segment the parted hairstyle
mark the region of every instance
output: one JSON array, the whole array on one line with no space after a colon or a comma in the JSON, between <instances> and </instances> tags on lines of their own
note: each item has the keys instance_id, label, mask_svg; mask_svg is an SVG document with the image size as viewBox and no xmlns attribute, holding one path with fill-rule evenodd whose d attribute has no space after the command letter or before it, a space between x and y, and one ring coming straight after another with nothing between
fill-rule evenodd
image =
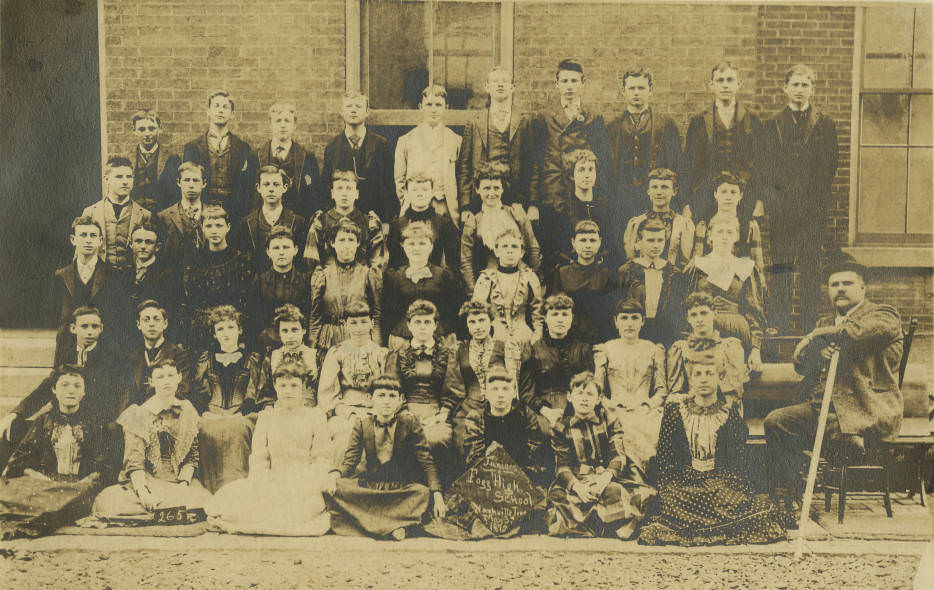
<instances>
[{"instance_id":1,"label":"parted hairstyle","mask_svg":"<svg viewBox=\"0 0 934 590\"><path fill-rule=\"evenodd\" d=\"M332 174L331 178L332 184L340 180L352 182L356 185L358 183L359 179L358 175L352 170L346 169L336 169Z\"/></svg>"},{"instance_id":2,"label":"parted hairstyle","mask_svg":"<svg viewBox=\"0 0 934 590\"><path fill-rule=\"evenodd\" d=\"M572 392L578 389L593 386L597 391L599 397L603 392L603 387L596 378L593 372L588 371L584 371L574 375L570 381L568 391Z\"/></svg>"},{"instance_id":3,"label":"parted hairstyle","mask_svg":"<svg viewBox=\"0 0 934 590\"><path fill-rule=\"evenodd\" d=\"M423 238L429 240L432 244L434 241L434 237L427 224L425 223L416 222L408 225L400 232L402 244L411 239Z\"/></svg>"},{"instance_id":4,"label":"parted hairstyle","mask_svg":"<svg viewBox=\"0 0 934 590\"><path fill-rule=\"evenodd\" d=\"M198 170L201 174L203 181L205 173L205 169L204 166L198 163L191 161L185 161L178 166L178 172L180 177L184 172L189 171Z\"/></svg>"},{"instance_id":5,"label":"parted hairstyle","mask_svg":"<svg viewBox=\"0 0 934 590\"><path fill-rule=\"evenodd\" d=\"M277 174L281 176L283 187L288 188L292 182L286 171L278 166L270 164L260 167L256 175L256 184L259 184L263 175L272 174Z\"/></svg>"},{"instance_id":6,"label":"parted hairstyle","mask_svg":"<svg viewBox=\"0 0 934 590\"><path fill-rule=\"evenodd\" d=\"M422 172L418 172L407 176L405 180L405 187L408 188L411 183L424 183L426 182L434 186L434 182L433 178L429 175Z\"/></svg>"},{"instance_id":7,"label":"parted hairstyle","mask_svg":"<svg viewBox=\"0 0 934 590\"><path fill-rule=\"evenodd\" d=\"M419 316L431 315L436 321L438 318L438 313L437 308L434 303L424 299L417 299L411 304L409 306L406 312L406 321L410 320L414 317Z\"/></svg>"},{"instance_id":8,"label":"parted hairstyle","mask_svg":"<svg viewBox=\"0 0 934 590\"><path fill-rule=\"evenodd\" d=\"M643 239L645 232L665 232L667 228L664 222L660 219L647 217L647 218L641 221L637 227L637 237L639 240Z\"/></svg>"},{"instance_id":9,"label":"parted hairstyle","mask_svg":"<svg viewBox=\"0 0 934 590\"><path fill-rule=\"evenodd\" d=\"M617 302L614 315L625 314L630 314L637 313L644 316L644 308L640 301L630 298L622 299Z\"/></svg>"},{"instance_id":10,"label":"parted hairstyle","mask_svg":"<svg viewBox=\"0 0 934 590\"><path fill-rule=\"evenodd\" d=\"M497 162L491 162L487 161L479 164L474 174L474 186L478 189L481 182L485 180L494 181L499 181L505 192L508 181L509 169L507 165Z\"/></svg>"},{"instance_id":11,"label":"parted hairstyle","mask_svg":"<svg viewBox=\"0 0 934 590\"><path fill-rule=\"evenodd\" d=\"M584 219L575 224L573 235L575 237L580 234L593 234L602 235L598 224L594 221L590 219Z\"/></svg>"},{"instance_id":12,"label":"parted hairstyle","mask_svg":"<svg viewBox=\"0 0 934 590\"><path fill-rule=\"evenodd\" d=\"M201 220L202 226L205 221L215 219L223 219L230 226L230 221L228 213L222 206L216 205L209 205L202 208Z\"/></svg>"},{"instance_id":13,"label":"parted hairstyle","mask_svg":"<svg viewBox=\"0 0 934 590\"><path fill-rule=\"evenodd\" d=\"M543 305L543 313L553 310L573 310L574 302L571 297L564 293L556 293L545 298Z\"/></svg>"},{"instance_id":14,"label":"parted hairstyle","mask_svg":"<svg viewBox=\"0 0 934 590\"><path fill-rule=\"evenodd\" d=\"M304 379L305 375L307 372L306 367L300 361L288 359L283 361L278 364L272 375L274 381L284 377L289 377L301 379Z\"/></svg>"},{"instance_id":15,"label":"parted hairstyle","mask_svg":"<svg viewBox=\"0 0 934 590\"><path fill-rule=\"evenodd\" d=\"M137 319L144 310L152 308L155 309L161 313L164 319L168 320L168 314L164 306L154 299L145 299L136 306L136 313Z\"/></svg>"},{"instance_id":16,"label":"parted hairstyle","mask_svg":"<svg viewBox=\"0 0 934 590\"><path fill-rule=\"evenodd\" d=\"M209 313L209 321L212 328L222 321L234 321L238 326L242 328L242 314L232 305L226 304L217 306L211 309Z\"/></svg>"},{"instance_id":17,"label":"parted hairstyle","mask_svg":"<svg viewBox=\"0 0 934 590\"><path fill-rule=\"evenodd\" d=\"M583 80L584 74L582 65L577 59L567 58L559 62L555 74L556 81L561 71L574 71L580 73Z\"/></svg>"},{"instance_id":18,"label":"parted hairstyle","mask_svg":"<svg viewBox=\"0 0 934 590\"><path fill-rule=\"evenodd\" d=\"M445 104L447 101L447 94L446 90L443 86L435 84L427 86L422 90L420 104L424 101L424 99L430 96L440 97L445 100Z\"/></svg>"},{"instance_id":19,"label":"parted hairstyle","mask_svg":"<svg viewBox=\"0 0 934 590\"><path fill-rule=\"evenodd\" d=\"M370 313L371 311L369 306L365 301L359 300L353 300L348 303L345 309L345 318L371 317Z\"/></svg>"},{"instance_id":20,"label":"parted hairstyle","mask_svg":"<svg viewBox=\"0 0 934 590\"><path fill-rule=\"evenodd\" d=\"M83 306L80 306L73 311L71 315L71 323L75 323L79 317L87 315L96 315L103 325L103 318L101 312L98 307L87 305Z\"/></svg>"},{"instance_id":21,"label":"parted hairstyle","mask_svg":"<svg viewBox=\"0 0 934 590\"><path fill-rule=\"evenodd\" d=\"M346 217L344 217L339 220L337 224L332 227L327 242L334 244L339 233L349 233L355 236L358 242L362 242L362 231L358 225Z\"/></svg>"},{"instance_id":22,"label":"parted hairstyle","mask_svg":"<svg viewBox=\"0 0 934 590\"><path fill-rule=\"evenodd\" d=\"M813 84L816 78L814 70L810 66L803 64L796 64L787 69L784 79L784 84L787 84L792 76L797 75L807 77L811 82Z\"/></svg>"},{"instance_id":23,"label":"parted hairstyle","mask_svg":"<svg viewBox=\"0 0 934 590\"><path fill-rule=\"evenodd\" d=\"M562 163L568 178L573 179L575 168L578 163L582 161L593 161L598 167L599 165L597 157L593 151L588 149L577 149L567 151L562 154Z\"/></svg>"},{"instance_id":24,"label":"parted hairstyle","mask_svg":"<svg viewBox=\"0 0 934 590\"><path fill-rule=\"evenodd\" d=\"M677 173L667 168L655 168L648 173L647 178L647 182L653 180L668 180L672 181L674 190L677 190L678 186L678 177Z\"/></svg>"},{"instance_id":25,"label":"parted hairstyle","mask_svg":"<svg viewBox=\"0 0 934 590\"><path fill-rule=\"evenodd\" d=\"M162 241L161 229L156 225L149 221L145 221L133 226L130 232L130 241L132 244L132 237L137 231L142 230L152 232L156 237L156 243L160 244Z\"/></svg>"},{"instance_id":26,"label":"parted hairstyle","mask_svg":"<svg viewBox=\"0 0 934 590\"><path fill-rule=\"evenodd\" d=\"M102 230L100 225L97 220L90 216L79 216L74 219L71 225L71 231L70 235L74 235L76 227L81 226L93 226L97 228L100 235L102 235Z\"/></svg>"},{"instance_id":27,"label":"parted hairstyle","mask_svg":"<svg viewBox=\"0 0 934 590\"><path fill-rule=\"evenodd\" d=\"M266 240L266 247L268 248L272 241L276 239L286 238L292 241L294 246L294 236L292 230L288 227L280 225L276 225L272 227Z\"/></svg>"},{"instance_id":28,"label":"parted hairstyle","mask_svg":"<svg viewBox=\"0 0 934 590\"><path fill-rule=\"evenodd\" d=\"M633 69L626 71L623 75L621 81L621 86L625 89L627 79L631 77L645 77L649 83L649 88L653 88L653 77L651 71L646 67L640 65Z\"/></svg>"},{"instance_id":29,"label":"parted hairstyle","mask_svg":"<svg viewBox=\"0 0 934 590\"><path fill-rule=\"evenodd\" d=\"M162 124L160 117L156 111L149 109L141 109L134 113L131 120L131 124L134 130L137 122L141 120L150 120L156 123L157 127L161 128Z\"/></svg>"},{"instance_id":30,"label":"parted hairstyle","mask_svg":"<svg viewBox=\"0 0 934 590\"><path fill-rule=\"evenodd\" d=\"M517 228L511 227L500 232L496 237L494 241L494 247L499 244L501 240L507 237L511 237L518 240L524 251L525 249L525 245L521 234Z\"/></svg>"},{"instance_id":31,"label":"parted hairstyle","mask_svg":"<svg viewBox=\"0 0 934 590\"><path fill-rule=\"evenodd\" d=\"M502 363L496 362L491 365L486 373L486 383L491 383L497 381L501 381L511 383L515 382L515 376L512 372L508 371Z\"/></svg>"},{"instance_id":32,"label":"parted hairstyle","mask_svg":"<svg viewBox=\"0 0 934 590\"><path fill-rule=\"evenodd\" d=\"M230 104L232 113L235 109L234 101L230 93L225 90L214 90L209 96L207 100L207 106L210 107L214 98L220 96L227 98Z\"/></svg>"},{"instance_id":33,"label":"parted hairstyle","mask_svg":"<svg viewBox=\"0 0 934 590\"><path fill-rule=\"evenodd\" d=\"M276 102L270 106L268 113L270 118L277 114L288 114L292 116L293 121L297 121L295 104L284 102Z\"/></svg>"},{"instance_id":34,"label":"parted hairstyle","mask_svg":"<svg viewBox=\"0 0 934 590\"><path fill-rule=\"evenodd\" d=\"M108 176L114 168L128 167L132 169L134 167L132 163L128 158L120 156L115 156L109 158L106 162L104 168L104 176Z\"/></svg>"},{"instance_id":35,"label":"parted hairstyle","mask_svg":"<svg viewBox=\"0 0 934 590\"><path fill-rule=\"evenodd\" d=\"M711 70L710 79L712 80L717 71L725 71L729 69L733 70L739 78L739 70L734 63L728 60L724 60L717 63Z\"/></svg>"},{"instance_id":36,"label":"parted hairstyle","mask_svg":"<svg viewBox=\"0 0 934 590\"><path fill-rule=\"evenodd\" d=\"M298 307L290 303L286 303L276 308L273 324L275 331L278 332L282 322L299 322L303 327L305 323L305 316Z\"/></svg>"},{"instance_id":37,"label":"parted hairstyle","mask_svg":"<svg viewBox=\"0 0 934 590\"><path fill-rule=\"evenodd\" d=\"M159 368L167 367L171 367L178 371L178 365L174 357L168 356L164 356L158 359L150 366L150 370L154 371Z\"/></svg>"},{"instance_id":38,"label":"parted hairstyle","mask_svg":"<svg viewBox=\"0 0 934 590\"><path fill-rule=\"evenodd\" d=\"M714 178L711 187L712 185L714 191L722 185L725 184L730 184L738 186L741 192L744 192L746 187L746 182L738 175L731 171L724 170L718 173Z\"/></svg>"},{"instance_id":39,"label":"parted hairstyle","mask_svg":"<svg viewBox=\"0 0 934 590\"><path fill-rule=\"evenodd\" d=\"M685 366L689 373L691 368L696 365L712 365L716 366L718 373L721 378L725 375L726 369L726 365L724 351L717 340L708 338L694 338L689 340L688 347L684 355L684 360Z\"/></svg>"},{"instance_id":40,"label":"parted hairstyle","mask_svg":"<svg viewBox=\"0 0 934 590\"><path fill-rule=\"evenodd\" d=\"M85 377L85 371L84 367L70 363L66 363L56 367L53 371L52 380L56 385L60 377L67 375L80 376L84 381Z\"/></svg>"}]
</instances>

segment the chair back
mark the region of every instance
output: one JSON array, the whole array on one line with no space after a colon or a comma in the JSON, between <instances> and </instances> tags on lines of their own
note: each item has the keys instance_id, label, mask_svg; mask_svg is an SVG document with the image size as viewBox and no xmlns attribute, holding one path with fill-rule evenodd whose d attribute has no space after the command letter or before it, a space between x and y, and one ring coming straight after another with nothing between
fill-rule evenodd
<instances>
[{"instance_id":1,"label":"chair back","mask_svg":"<svg viewBox=\"0 0 934 590\"><path fill-rule=\"evenodd\" d=\"M903 351L899 367L899 376L898 383L900 389L903 383L904 377L907 367L912 342L918 323L918 321L915 317L910 318L908 327L903 334Z\"/></svg>"}]
</instances>

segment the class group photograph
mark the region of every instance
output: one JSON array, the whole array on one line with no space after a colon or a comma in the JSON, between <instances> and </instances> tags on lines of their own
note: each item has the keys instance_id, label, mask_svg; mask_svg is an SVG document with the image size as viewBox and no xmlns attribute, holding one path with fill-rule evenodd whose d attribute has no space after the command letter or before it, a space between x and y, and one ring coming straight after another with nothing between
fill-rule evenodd
<instances>
[{"instance_id":1,"label":"class group photograph","mask_svg":"<svg viewBox=\"0 0 934 590\"><path fill-rule=\"evenodd\" d=\"M395 0L7 0L0 15L0 206L0 580L9 588L377 588L934 588L934 152L931 3L835 1Z\"/></svg>"}]
</instances>

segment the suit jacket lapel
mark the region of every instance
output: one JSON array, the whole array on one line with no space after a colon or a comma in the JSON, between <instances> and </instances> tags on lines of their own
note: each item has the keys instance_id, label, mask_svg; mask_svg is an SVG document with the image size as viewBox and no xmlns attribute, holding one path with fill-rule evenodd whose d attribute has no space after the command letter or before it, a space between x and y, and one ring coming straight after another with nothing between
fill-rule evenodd
<instances>
[{"instance_id":1,"label":"suit jacket lapel","mask_svg":"<svg viewBox=\"0 0 934 590\"><path fill-rule=\"evenodd\" d=\"M559 105L557 109L552 113L552 117L559 127L563 130L567 129L571 122L567 116L563 108Z\"/></svg>"},{"instance_id":2,"label":"suit jacket lapel","mask_svg":"<svg viewBox=\"0 0 934 590\"><path fill-rule=\"evenodd\" d=\"M199 139L197 146L198 149L205 161L206 162L210 162L209 150L208 146L207 137L207 130Z\"/></svg>"},{"instance_id":3,"label":"suit jacket lapel","mask_svg":"<svg viewBox=\"0 0 934 590\"><path fill-rule=\"evenodd\" d=\"M712 143L713 141L714 123L713 119L714 115L714 109L712 106L710 109L705 111L703 115L705 125L705 129L707 134L707 140L708 144Z\"/></svg>"},{"instance_id":4,"label":"suit jacket lapel","mask_svg":"<svg viewBox=\"0 0 934 590\"><path fill-rule=\"evenodd\" d=\"M518 130L521 120L521 115L513 107L511 114L509 129L509 139L511 142Z\"/></svg>"},{"instance_id":5,"label":"suit jacket lapel","mask_svg":"<svg viewBox=\"0 0 934 590\"><path fill-rule=\"evenodd\" d=\"M166 164L166 160L168 157L167 151L163 145L159 143L156 153L157 160L157 164L156 183L162 175ZM137 146L137 150L140 148Z\"/></svg>"},{"instance_id":6,"label":"suit jacket lapel","mask_svg":"<svg viewBox=\"0 0 934 590\"><path fill-rule=\"evenodd\" d=\"M489 108L476 118L477 130L482 146L487 147L490 119L491 116Z\"/></svg>"},{"instance_id":7,"label":"suit jacket lapel","mask_svg":"<svg viewBox=\"0 0 934 590\"><path fill-rule=\"evenodd\" d=\"M305 149L293 140L292 148L293 154L293 175L292 182L294 187L300 187L304 173Z\"/></svg>"},{"instance_id":8,"label":"suit jacket lapel","mask_svg":"<svg viewBox=\"0 0 934 590\"><path fill-rule=\"evenodd\" d=\"M99 261L92 276L90 295L92 300L99 293L103 286L104 276L107 271L102 267L103 261Z\"/></svg>"},{"instance_id":9,"label":"suit jacket lapel","mask_svg":"<svg viewBox=\"0 0 934 590\"><path fill-rule=\"evenodd\" d=\"M257 155L257 157L259 168L270 164L271 160L271 140L265 143Z\"/></svg>"},{"instance_id":10,"label":"suit jacket lapel","mask_svg":"<svg viewBox=\"0 0 934 590\"><path fill-rule=\"evenodd\" d=\"M143 345L131 352L130 357L131 366L133 370L133 378L138 388L144 386L143 379L144 368L146 364L145 355L145 345Z\"/></svg>"},{"instance_id":11,"label":"suit jacket lapel","mask_svg":"<svg viewBox=\"0 0 934 590\"><path fill-rule=\"evenodd\" d=\"M811 106L811 111L808 118L805 132L804 143L807 144L810 138L812 133L820 119L822 115L817 110L812 104Z\"/></svg>"},{"instance_id":12,"label":"suit jacket lapel","mask_svg":"<svg viewBox=\"0 0 934 590\"><path fill-rule=\"evenodd\" d=\"M181 204L177 203L174 207L169 210L168 216L173 223L177 228L180 235L185 236L185 230L184 225L182 219L182 215Z\"/></svg>"},{"instance_id":13,"label":"suit jacket lapel","mask_svg":"<svg viewBox=\"0 0 934 590\"><path fill-rule=\"evenodd\" d=\"M70 296L74 297L75 288L77 277L76 264L74 259L62 276L65 286Z\"/></svg>"}]
</instances>

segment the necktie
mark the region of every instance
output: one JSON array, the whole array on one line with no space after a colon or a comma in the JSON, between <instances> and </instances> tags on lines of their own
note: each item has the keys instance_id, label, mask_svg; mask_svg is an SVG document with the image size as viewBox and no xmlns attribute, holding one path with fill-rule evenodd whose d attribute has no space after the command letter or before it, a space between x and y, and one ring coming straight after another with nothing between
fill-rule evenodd
<instances>
[{"instance_id":1,"label":"necktie","mask_svg":"<svg viewBox=\"0 0 934 590\"><path fill-rule=\"evenodd\" d=\"M79 348L77 357L76 361L79 367L83 367L86 365L87 355L88 352L86 348Z\"/></svg>"},{"instance_id":2,"label":"necktie","mask_svg":"<svg viewBox=\"0 0 934 590\"><path fill-rule=\"evenodd\" d=\"M275 150L274 157L276 160L281 161L284 159L285 155L285 148L282 146L278 146Z\"/></svg>"},{"instance_id":3,"label":"necktie","mask_svg":"<svg viewBox=\"0 0 934 590\"><path fill-rule=\"evenodd\" d=\"M355 151L359 149L360 139L361 138L357 135L353 135L349 138L352 147Z\"/></svg>"},{"instance_id":4,"label":"necktie","mask_svg":"<svg viewBox=\"0 0 934 590\"><path fill-rule=\"evenodd\" d=\"M146 359L147 361L147 365L150 366L157 360L161 347L154 348L145 350Z\"/></svg>"},{"instance_id":5,"label":"necktie","mask_svg":"<svg viewBox=\"0 0 934 590\"><path fill-rule=\"evenodd\" d=\"M392 446L390 438L390 429L394 426L394 421L390 421L387 425L376 422L376 434L375 438L377 453L377 457L380 462L384 464L391 460L392 456Z\"/></svg>"}]
</instances>

